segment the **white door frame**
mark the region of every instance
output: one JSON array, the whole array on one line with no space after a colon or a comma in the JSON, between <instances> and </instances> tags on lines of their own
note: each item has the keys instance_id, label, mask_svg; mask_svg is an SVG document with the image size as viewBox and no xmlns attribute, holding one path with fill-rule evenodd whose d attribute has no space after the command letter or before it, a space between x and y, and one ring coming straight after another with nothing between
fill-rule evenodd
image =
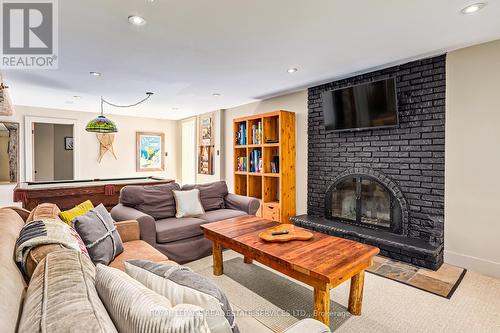
<instances>
[{"instance_id":1,"label":"white door frame","mask_svg":"<svg viewBox=\"0 0 500 333\"><path fill-rule=\"evenodd\" d=\"M181 122L181 176L181 182L184 186L185 182L185 179L183 179L182 174L183 168L184 168L182 155L183 151L182 143L183 133L182 134L183 128L183 124L192 122L194 125L194 154L193 158L194 162L194 173L193 177L194 181L195 184L197 180L198 166L197 156L198 152L198 147L197 142L198 138L197 117L190 117L192 118L183 119Z\"/></svg>"},{"instance_id":2,"label":"white door frame","mask_svg":"<svg viewBox=\"0 0 500 333\"><path fill-rule=\"evenodd\" d=\"M25 133L24 137L25 153L25 181L28 182L34 181L33 176L34 141L33 131L34 123L61 124L64 125L73 125L73 145L74 143L73 152L73 179L80 179L80 158L79 153L80 149L80 127L77 119L61 118L30 116L25 116Z\"/></svg>"}]
</instances>

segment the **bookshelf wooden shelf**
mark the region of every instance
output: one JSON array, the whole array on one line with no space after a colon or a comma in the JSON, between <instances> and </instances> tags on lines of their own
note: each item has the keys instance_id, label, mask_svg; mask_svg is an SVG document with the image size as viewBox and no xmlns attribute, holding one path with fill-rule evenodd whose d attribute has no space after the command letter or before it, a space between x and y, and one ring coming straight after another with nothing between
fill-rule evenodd
<instances>
[{"instance_id":1,"label":"bookshelf wooden shelf","mask_svg":"<svg viewBox=\"0 0 500 333\"><path fill-rule=\"evenodd\" d=\"M261 199L261 208L258 213L261 217L284 223L290 223L290 217L294 216L296 212L295 175L295 113L280 110L268 113L239 118L233 120L234 167L235 193Z\"/></svg>"}]
</instances>

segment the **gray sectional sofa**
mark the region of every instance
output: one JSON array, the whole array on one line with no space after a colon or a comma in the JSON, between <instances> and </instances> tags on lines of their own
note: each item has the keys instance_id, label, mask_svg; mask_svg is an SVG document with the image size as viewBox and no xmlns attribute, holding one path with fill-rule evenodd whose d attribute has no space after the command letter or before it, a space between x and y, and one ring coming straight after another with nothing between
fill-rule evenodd
<instances>
[{"instance_id":1,"label":"gray sectional sofa","mask_svg":"<svg viewBox=\"0 0 500 333\"><path fill-rule=\"evenodd\" d=\"M141 239L158 249L170 259L181 264L201 258L211 254L211 242L205 239L200 227L202 224L214 222L245 215L255 215L260 205L260 200L228 193L227 184L223 181L199 185L186 185L181 188L179 184L175 183L161 185L141 186L127 186L122 189L120 195L120 203L112 209L111 214L116 221L137 220L140 226ZM205 210L205 214L195 218L175 218L176 206L172 190L189 190L194 188L199 189L201 202Z\"/></svg>"}]
</instances>

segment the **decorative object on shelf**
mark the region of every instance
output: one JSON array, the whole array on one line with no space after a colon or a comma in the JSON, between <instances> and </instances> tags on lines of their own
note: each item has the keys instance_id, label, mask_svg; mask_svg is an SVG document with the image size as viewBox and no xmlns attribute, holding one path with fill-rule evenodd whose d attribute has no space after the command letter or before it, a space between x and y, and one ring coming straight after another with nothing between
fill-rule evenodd
<instances>
[{"instance_id":1,"label":"decorative object on shelf","mask_svg":"<svg viewBox=\"0 0 500 333\"><path fill-rule=\"evenodd\" d=\"M136 132L136 139L137 152L136 159L136 169L138 172L149 171L165 171L165 162L164 158L165 154L164 137L164 133L142 132Z\"/></svg>"},{"instance_id":2,"label":"decorative object on shelf","mask_svg":"<svg viewBox=\"0 0 500 333\"><path fill-rule=\"evenodd\" d=\"M64 137L65 143L65 150L73 150L74 148L74 138L72 137Z\"/></svg>"},{"instance_id":3,"label":"decorative object on shelf","mask_svg":"<svg viewBox=\"0 0 500 333\"><path fill-rule=\"evenodd\" d=\"M150 98L154 94L151 92L146 92L147 96L138 102L133 104L125 105L118 105L110 102L101 97L100 114L98 117L92 120L88 123L86 127L86 131L96 133L114 133L118 132L116 124L112 121L104 116L104 103L114 107L121 108L127 108L136 106L144 102Z\"/></svg>"},{"instance_id":4,"label":"decorative object on shelf","mask_svg":"<svg viewBox=\"0 0 500 333\"><path fill-rule=\"evenodd\" d=\"M0 116L12 116L13 114L13 110L12 105L9 94L7 90L9 87L4 84L2 76L0 74Z\"/></svg>"},{"instance_id":5,"label":"decorative object on shelf","mask_svg":"<svg viewBox=\"0 0 500 333\"><path fill-rule=\"evenodd\" d=\"M259 238L263 239L264 241L271 242L286 242L294 240L300 240L304 241L309 240L313 238L313 234L301 228L296 227L292 224L283 224L276 227L271 228L264 231L259 234Z\"/></svg>"},{"instance_id":6,"label":"decorative object on shelf","mask_svg":"<svg viewBox=\"0 0 500 333\"><path fill-rule=\"evenodd\" d=\"M214 164L214 156L215 144L214 140L215 136L214 129L214 125L215 113L209 113L198 116L199 139L198 158L198 173L206 175L215 175Z\"/></svg>"},{"instance_id":7,"label":"decorative object on shelf","mask_svg":"<svg viewBox=\"0 0 500 333\"><path fill-rule=\"evenodd\" d=\"M96 135L100 145L100 149L98 161L99 163L101 162L104 155L108 152L110 152L117 161L117 157L114 151L114 147L113 146L115 135L112 133L96 133Z\"/></svg>"}]
</instances>

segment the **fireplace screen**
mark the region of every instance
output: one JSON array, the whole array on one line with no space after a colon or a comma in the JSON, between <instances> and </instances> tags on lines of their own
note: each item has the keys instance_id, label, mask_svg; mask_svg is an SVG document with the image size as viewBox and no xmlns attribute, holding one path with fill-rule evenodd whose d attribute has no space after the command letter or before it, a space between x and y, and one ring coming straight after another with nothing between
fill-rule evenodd
<instances>
[{"instance_id":1,"label":"fireplace screen","mask_svg":"<svg viewBox=\"0 0 500 333\"><path fill-rule=\"evenodd\" d=\"M392 194L379 182L369 177L357 176L349 176L342 179L330 188L330 193L327 194L327 217L346 221L352 223L359 224L366 227L388 229L394 230L400 223L393 224L394 219L401 219L401 210L399 205L393 205L394 200Z\"/></svg>"},{"instance_id":2,"label":"fireplace screen","mask_svg":"<svg viewBox=\"0 0 500 333\"><path fill-rule=\"evenodd\" d=\"M386 191L384 187L377 183L368 179L361 179L361 194L360 198L361 208L361 214L360 218L362 223L370 224L376 226L380 226L385 228L389 228L391 223L391 195Z\"/></svg>"}]
</instances>

